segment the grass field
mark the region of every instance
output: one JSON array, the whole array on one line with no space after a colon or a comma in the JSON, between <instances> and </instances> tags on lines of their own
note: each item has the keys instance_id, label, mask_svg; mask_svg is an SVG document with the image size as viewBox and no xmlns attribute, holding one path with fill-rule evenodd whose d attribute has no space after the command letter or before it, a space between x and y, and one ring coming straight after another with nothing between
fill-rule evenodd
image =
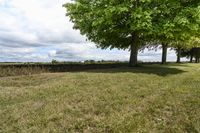
<instances>
[{"instance_id":1,"label":"grass field","mask_svg":"<svg viewBox=\"0 0 200 133\"><path fill-rule=\"evenodd\" d=\"M173 64L165 66L155 65L143 65L142 67L134 68L123 67L110 69L90 70L81 72L47 73L25 76L0 77L0 133L10 133L14 132L25 133L58 133L70 132L99 133L116 133L120 132L125 133L131 132L174 133L196 133L200 132L200 64Z\"/></svg>"}]
</instances>

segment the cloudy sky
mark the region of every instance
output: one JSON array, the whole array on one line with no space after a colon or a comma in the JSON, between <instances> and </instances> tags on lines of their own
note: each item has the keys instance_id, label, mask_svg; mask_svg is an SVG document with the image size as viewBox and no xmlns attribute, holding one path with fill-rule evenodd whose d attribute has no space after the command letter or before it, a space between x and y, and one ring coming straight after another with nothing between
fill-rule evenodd
<instances>
[{"instance_id":1,"label":"cloudy sky","mask_svg":"<svg viewBox=\"0 0 200 133\"><path fill-rule=\"evenodd\" d=\"M50 61L54 59L62 61L79 61L91 59L96 60L123 60L121 61L129 60L129 52L121 50L105 50L97 49L93 43L86 41L86 38L80 35L79 32L72 29L73 24L69 22L69 18L65 17L65 9L61 6L65 3L70 1L68 0L0 0L0 62L4 61L19 62L29 61L32 62ZM139 60L148 61L160 61L161 51L149 51L145 50L144 53L140 53ZM177 60L173 51L169 51L168 60L173 61Z\"/></svg>"}]
</instances>

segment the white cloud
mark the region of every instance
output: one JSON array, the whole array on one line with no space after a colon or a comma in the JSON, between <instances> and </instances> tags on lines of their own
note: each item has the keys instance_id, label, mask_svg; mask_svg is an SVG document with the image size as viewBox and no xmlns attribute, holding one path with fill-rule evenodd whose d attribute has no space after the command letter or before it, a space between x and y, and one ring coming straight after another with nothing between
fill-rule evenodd
<instances>
[{"instance_id":1,"label":"white cloud","mask_svg":"<svg viewBox=\"0 0 200 133\"><path fill-rule=\"evenodd\" d=\"M51 57L55 57L56 55L56 50L52 50L48 52L48 56Z\"/></svg>"},{"instance_id":2,"label":"white cloud","mask_svg":"<svg viewBox=\"0 0 200 133\"><path fill-rule=\"evenodd\" d=\"M0 5L3 5L4 4L4 0L0 0Z\"/></svg>"}]
</instances>

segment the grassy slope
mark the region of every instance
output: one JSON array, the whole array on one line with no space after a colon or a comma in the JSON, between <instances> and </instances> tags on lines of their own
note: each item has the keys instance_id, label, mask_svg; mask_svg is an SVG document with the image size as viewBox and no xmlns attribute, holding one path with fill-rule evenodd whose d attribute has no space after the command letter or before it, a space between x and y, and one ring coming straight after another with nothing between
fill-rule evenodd
<instances>
[{"instance_id":1,"label":"grassy slope","mask_svg":"<svg viewBox=\"0 0 200 133\"><path fill-rule=\"evenodd\" d=\"M181 65L169 65L164 67L158 65L146 66L131 69L127 68L87 71L88 72L64 73L58 73L34 75L30 76L8 77L4 77L0 78L0 132L20 132L24 133L37 132L121 132L181 132L200 132L200 64L183 64Z\"/></svg>"}]
</instances>

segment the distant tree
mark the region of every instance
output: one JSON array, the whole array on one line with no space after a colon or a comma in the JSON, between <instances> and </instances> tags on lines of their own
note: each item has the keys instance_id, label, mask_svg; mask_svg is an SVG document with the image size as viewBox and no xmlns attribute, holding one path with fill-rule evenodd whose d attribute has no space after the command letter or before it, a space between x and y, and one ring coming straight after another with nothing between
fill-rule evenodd
<instances>
[{"instance_id":1,"label":"distant tree","mask_svg":"<svg viewBox=\"0 0 200 133\"><path fill-rule=\"evenodd\" d=\"M193 49L193 54L195 58L195 63L200 63L200 48L193 48L192 51Z\"/></svg>"},{"instance_id":2,"label":"distant tree","mask_svg":"<svg viewBox=\"0 0 200 133\"><path fill-rule=\"evenodd\" d=\"M194 58L195 58L195 63L199 63L200 61L200 47L198 48L193 48L189 50L182 50L181 55L183 57L185 57L190 58L190 62L192 63Z\"/></svg>"},{"instance_id":3,"label":"distant tree","mask_svg":"<svg viewBox=\"0 0 200 133\"><path fill-rule=\"evenodd\" d=\"M181 41L183 42L179 41L175 41L177 42L173 42L171 45L175 51L177 56L177 61L175 62L180 63L181 62L182 52L187 51L191 48L190 44L187 42L185 42Z\"/></svg>"},{"instance_id":4,"label":"distant tree","mask_svg":"<svg viewBox=\"0 0 200 133\"><path fill-rule=\"evenodd\" d=\"M59 63L57 60L53 59L51 62L52 64L56 64Z\"/></svg>"},{"instance_id":5,"label":"distant tree","mask_svg":"<svg viewBox=\"0 0 200 133\"><path fill-rule=\"evenodd\" d=\"M185 50L183 49L181 53L181 57L191 58L190 59L190 63L194 62L193 61L193 55L190 48L190 50Z\"/></svg>"},{"instance_id":6,"label":"distant tree","mask_svg":"<svg viewBox=\"0 0 200 133\"><path fill-rule=\"evenodd\" d=\"M192 60L194 56L195 59L195 62L198 63L199 63L200 53L200 38L198 37L192 37L190 41L189 42L190 46L192 47L190 51L191 56L191 60Z\"/></svg>"},{"instance_id":7,"label":"distant tree","mask_svg":"<svg viewBox=\"0 0 200 133\"><path fill-rule=\"evenodd\" d=\"M95 64L95 60L88 60L84 61L84 63L89 64Z\"/></svg>"}]
</instances>

